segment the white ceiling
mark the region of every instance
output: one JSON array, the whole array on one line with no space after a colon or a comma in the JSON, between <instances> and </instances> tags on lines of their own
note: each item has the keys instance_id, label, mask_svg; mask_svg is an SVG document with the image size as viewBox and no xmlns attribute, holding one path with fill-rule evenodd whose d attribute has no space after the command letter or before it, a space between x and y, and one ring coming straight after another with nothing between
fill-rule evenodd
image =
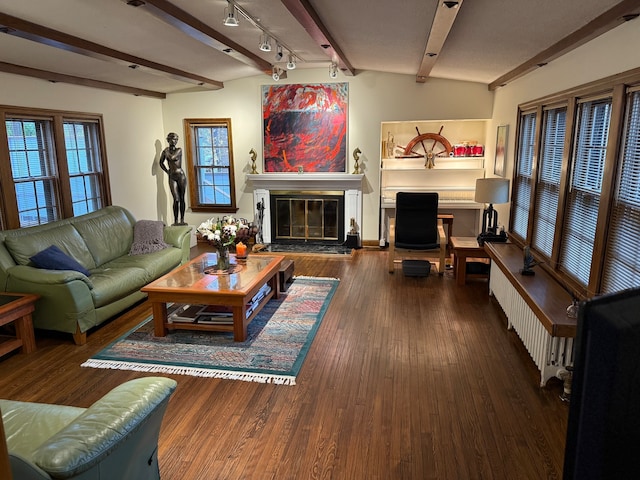
<instances>
[{"instance_id":1,"label":"white ceiling","mask_svg":"<svg viewBox=\"0 0 640 480\"><path fill-rule=\"evenodd\" d=\"M226 53L185 33L156 15L149 6L176 7L211 29L216 31L271 65L276 64L273 52L265 53L258 50L260 30L240 14L240 27L232 28L222 25L227 0L150 0L140 7L129 6L126 0L0 0L0 25L8 25L7 15L36 25L25 29L46 27L122 53L203 77L221 83L249 76L266 74L252 62L234 52ZM640 13L640 0L460 0L454 23L430 73L431 77L479 82L488 85L549 49L548 59L576 45L591 32L598 34L620 23L622 14ZM327 52L285 6L309 4L332 39L332 46L341 53L341 68L347 62L356 74L364 70L416 75L421 64L437 8L445 8L440 0L236 0L237 5L251 15L293 52L298 59L298 68L328 67L331 61ZM167 93L193 88L197 81L178 80L149 67L130 68L135 62L89 56L20 37L16 32L24 29L12 26L9 33L0 35L0 71L16 72L16 68L29 67L19 72L47 79L45 71L156 92ZM565 39L582 27L583 31L576 42ZM285 58L276 65L286 70L286 48ZM593 28L583 28L594 20Z\"/></svg>"}]
</instances>

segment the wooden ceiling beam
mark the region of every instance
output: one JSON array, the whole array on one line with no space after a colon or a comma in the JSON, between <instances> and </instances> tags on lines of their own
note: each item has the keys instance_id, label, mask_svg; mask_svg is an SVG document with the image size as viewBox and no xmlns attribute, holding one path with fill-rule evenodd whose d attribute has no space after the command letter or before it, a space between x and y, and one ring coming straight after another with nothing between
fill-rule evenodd
<instances>
[{"instance_id":1,"label":"wooden ceiling beam","mask_svg":"<svg viewBox=\"0 0 640 480\"><path fill-rule=\"evenodd\" d=\"M144 10L196 40L214 48L270 76L272 72L272 65L268 62L191 15L166 0L122 0L127 4Z\"/></svg>"},{"instance_id":2,"label":"wooden ceiling beam","mask_svg":"<svg viewBox=\"0 0 640 480\"><path fill-rule=\"evenodd\" d=\"M115 63L137 69L143 70L156 75L160 75L184 82L211 89L220 89L224 86L222 82L204 77L165 65L154 62L122 52L58 31L5 14L0 12L0 31L18 37L71 52Z\"/></svg>"},{"instance_id":3,"label":"wooden ceiling beam","mask_svg":"<svg viewBox=\"0 0 640 480\"><path fill-rule=\"evenodd\" d=\"M54 83L58 82L71 84L120 92L130 94L137 96L143 96L161 99L166 98L166 94L159 92L100 81L48 71L4 62L0 62L0 71L7 73L41 79Z\"/></svg>"},{"instance_id":4,"label":"wooden ceiling beam","mask_svg":"<svg viewBox=\"0 0 640 480\"><path fill-rule=\"evenodd\" d=\"M512 70L501 76L489 84L488 88L492 91L513 81L538 68L542 67L553 60L573 50L595 38L627 21L635 19L640 12L640 0L624 0L582 27Z\"/></svg>"},{"instance_id":5,"label":"wooden ceiling beam","mask_svg":"<svg viewBox=\"0 0 640 480\"><path fill-rule=\"evenodd\" d=\"M305 29L311 37L326 53L332 61L337 64L339 69L346 75L352 76L355 75L355 70L338 44L333 38L315 10L311 5L308 0L281 0L282 3L294 17Z\"/></svg>"},{"instance_id":6,"label":"wooden ceiling beam","mask_svg":"<svg viewBox=\"0 0 640 480\"><path fill-rule=\"evenodd\" d=\"M425 49L420 66L416 75L416 82L421 83L425 83L433 67L437 61L441 50L452 27L464 0L457 1L442 1L438 3Z\"/></svg>"}]
</instances>

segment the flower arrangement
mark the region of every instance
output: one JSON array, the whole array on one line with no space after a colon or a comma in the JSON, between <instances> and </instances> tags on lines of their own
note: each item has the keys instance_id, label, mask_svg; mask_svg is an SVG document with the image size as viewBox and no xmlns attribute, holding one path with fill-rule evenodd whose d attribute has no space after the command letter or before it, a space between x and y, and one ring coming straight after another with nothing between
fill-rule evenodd
<instances>
[{"instance_id":1,"label":"flower arrangement","mask_svg":"<svg viewBox=\"0 0 640 480\"><path fill-rule=\"evenodd\" d=\"M241 231L248 230L248 226L243 223L242 219L236 219L230 216L226 216L221 219L209 219L202 223L197 229L198 234L205 239L218 250L225 250L234 245L235 245L236 238Z\"/></svg>"}]
</instances>

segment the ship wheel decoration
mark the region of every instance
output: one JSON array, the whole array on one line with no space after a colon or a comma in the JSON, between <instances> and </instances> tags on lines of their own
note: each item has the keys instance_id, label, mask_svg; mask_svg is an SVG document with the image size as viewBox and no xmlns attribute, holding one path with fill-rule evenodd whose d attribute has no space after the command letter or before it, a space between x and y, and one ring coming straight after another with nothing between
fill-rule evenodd
<instances>
[{"instance_id":1,"label":"ship wheel decoration","mask_svg":"<svg viewBox=\"0 0 640 480\"><path fill-rule=\"evenodd\" d=\"M405 148L403 157L425 157L425 168L434 168L436 157L449 157L452 151L452 147L449 141L441 134L443 126L438 133L427 133L421 134L417 126L416 129L418 135L409 142Z\"/></svg>"}]
</instances>

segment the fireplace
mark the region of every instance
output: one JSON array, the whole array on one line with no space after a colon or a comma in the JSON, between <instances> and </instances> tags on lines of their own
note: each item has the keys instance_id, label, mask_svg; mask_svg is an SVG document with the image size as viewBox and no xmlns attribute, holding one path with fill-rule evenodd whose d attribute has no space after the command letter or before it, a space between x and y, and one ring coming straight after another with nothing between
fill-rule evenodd
<instances>
[{"instance_id":1,"label":"fireplace","mask_svg":"<svg viewBox=\"0 0 640 480\"><path fill-rule=\"evenodd\" d=\"M272 191L270 195L271 207L271 238L273 243L296 243L339 244L343 243L344 237L344 192L300 192Z\"/></svg>"},{"instance_id":2,"label":"fireplace","mask_svg":"<svg viewBox=\"0 0 640 480\"><path fill-rule=\"evenodd\" d=\"M297 195L300 200L307 200L310 193L314 196L319 194L326 195L330 197L337 196L342 198L342 206L337 208L341 211L337 214L337 238L333 240L333 232L323 231L323 236L328 237L320 241L324 243L343 244L353 222L361 238L362 226L362 188L363 174L331 173L265 173L261 174L247 174L247 183L253 186L254 208L255 219L261 218L261 226L262 242L266 244L275 243L273 224L278 222L272 213L275 207L271 200L272 195L277 197L279 193L286 192L288 196ZM296 230L295 241L303 242L302 235ZM318 230L316 224L312 224L311 232L314 236ZM312 211L318 210L320 204L313 203ZM331 212L325 218L331 218ZM297 202L295 208L301 207ZM308 241L318 241L317 238Z\"/></svg>"}]
</instances>

